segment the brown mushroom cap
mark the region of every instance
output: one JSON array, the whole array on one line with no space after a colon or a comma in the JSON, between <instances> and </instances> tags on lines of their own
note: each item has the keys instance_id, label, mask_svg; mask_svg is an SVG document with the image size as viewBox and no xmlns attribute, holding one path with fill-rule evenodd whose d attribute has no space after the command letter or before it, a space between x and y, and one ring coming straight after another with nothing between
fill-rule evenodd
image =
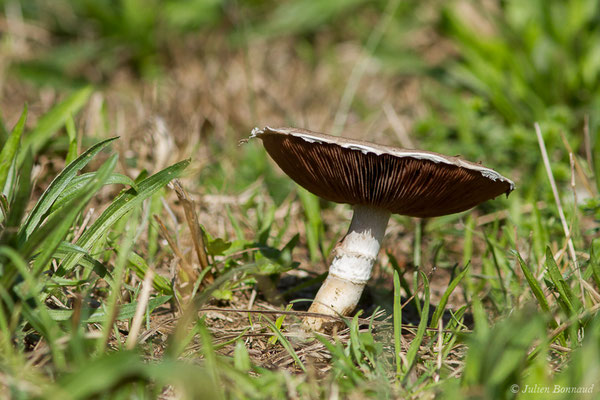
<instances>
[{"instance_id":1,"label":"brown mushroom cap","mask_svg":"<svg viewBox=\"0 0 600 400\"><path fill-rule=\"evenodd\" d=\"M494 171L477 164L431 152L404 149L334 136L293 128L266 128L262 130L255 128L250 136L260 138L269 154L285 173L300 185L321 198L339 203L358 204L385 209L393 213L417 217L434 217L464 211L503 193L509 194L514 188L513 182Z\"/></svg>"}]
</instances>

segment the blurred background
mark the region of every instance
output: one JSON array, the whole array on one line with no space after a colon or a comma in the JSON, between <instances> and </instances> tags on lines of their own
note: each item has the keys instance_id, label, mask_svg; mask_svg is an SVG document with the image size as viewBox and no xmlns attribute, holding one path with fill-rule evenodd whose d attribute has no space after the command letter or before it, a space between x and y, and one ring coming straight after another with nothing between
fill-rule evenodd
<instances>
[{"instance_id":1,"label":"blurred background","mask_svg":"<svg viewBox=\"0 0 600 400\"><path fill-rule=\"evenodd\" d=\"M289 125L406 147L422 148L481 161L513 178L521 191L533 193L540 169L533 122L541 122L548 148L565 150L559 134L567 135L572 148L586 160L584 124L588 115L589 138L595 139L599 126L591 111L600 109L600 34L598 2L592 0L558 1L377 1L343 0L320 1L132 0L1 0L0 105L7 122L14 123L25 100L37 115L71 90L91 84L95 88L85 122L85 135L119 134L131 141L167 140L163 145L141 148L146 154L131 155L130 163L143 156L161 165L191 155L202 164L200 175L205 189L240 191L256 178L269 175L262 156L248 149L240 151L252 166L236 171L229 155L241 153L233 144L257 125ZM569 179L568 164L555 164L557 179ZM277 192L280 181L269 190L279 202L286 191ZM552 155L567 160L568 151Z\"/></svg>"}]
</instances>

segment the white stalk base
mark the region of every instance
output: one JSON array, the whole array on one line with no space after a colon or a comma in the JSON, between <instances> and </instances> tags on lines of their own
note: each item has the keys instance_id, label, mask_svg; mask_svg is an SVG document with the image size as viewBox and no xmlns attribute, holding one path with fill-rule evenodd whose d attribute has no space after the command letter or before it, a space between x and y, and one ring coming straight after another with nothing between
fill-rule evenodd
<instances>
[{"instance_id":1,"label":"white stalk base","mask_svg":"<svg viewBox=\"0 0 600 400\"><path fill-rule=\"evenodd\" d=\"M328 276L319 290L311 306L308 311L329 315L348 315L355 309L364 288L371 275L373 265L377 257L390 215L389 211L363 206L355 206L352 221L347 234L334 250L334 258L330 267ZM323 331L328 329L327 319L316 317L305 317L303 326L314 331Z\"/></svg>"}]
</instances>

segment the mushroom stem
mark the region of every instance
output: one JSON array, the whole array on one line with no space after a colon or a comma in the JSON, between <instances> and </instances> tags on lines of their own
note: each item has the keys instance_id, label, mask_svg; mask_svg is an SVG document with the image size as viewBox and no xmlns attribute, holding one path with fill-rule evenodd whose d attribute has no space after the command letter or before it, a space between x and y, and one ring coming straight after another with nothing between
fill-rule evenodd
<instances>
[{"instance_id":1,"label":"mushroom stem","mask_svg":"<svg viewBox=\"0 0 600 400\"><path fill-rule=\"evenodd\" d=\"M373 265L377 257L390 215L388 211L368 206L358 205L354 207L354 214L348 232L334 250L334 258L330 267L328 276L319 290L311 306L308 311L330 315L347 315L354 310L359 300L365 285L370 277ZM305 327L314 331L324 331L327 320L317 317L305 317L304 322Z\"/></svg>"}]
</instances>

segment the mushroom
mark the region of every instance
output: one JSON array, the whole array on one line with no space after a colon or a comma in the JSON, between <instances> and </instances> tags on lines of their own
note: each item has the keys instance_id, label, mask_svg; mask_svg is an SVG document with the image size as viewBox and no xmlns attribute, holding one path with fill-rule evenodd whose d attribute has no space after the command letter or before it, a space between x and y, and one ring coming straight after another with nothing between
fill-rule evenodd
<instances>
[{"instance_id":1,"label":"mushroom","mask_svg":"<svg viewBox=\"0 0 600 400\"><path fill-rule=\"evenodd\" d=\"M334 136L293 128L267 128L261 129L255 128L249 137L261 139L267 152L286 174L305 189L326 200L353 205L354 213L347 234L335 248L328 275L318 292L308 312L332 315L348 315L353 311L371 274L386 228L391 213L424 218L461 212L504 193L509 194L514 188L514 183L493 170L458 158L425 151L404 149ZM311 330L322 331L329 328L324 319L316 317L306 317L303 324Z\"/></svg>"}]
</instances>

